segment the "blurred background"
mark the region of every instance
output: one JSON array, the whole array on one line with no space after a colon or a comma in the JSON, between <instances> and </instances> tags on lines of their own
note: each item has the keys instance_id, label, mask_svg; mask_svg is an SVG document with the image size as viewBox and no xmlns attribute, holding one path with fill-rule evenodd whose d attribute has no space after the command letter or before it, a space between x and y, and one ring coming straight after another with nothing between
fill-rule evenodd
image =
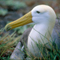
<instances>
[{"instance_id":1,"label":"blurred background","mask_svg":"<svg viewBox=\"0 0 60 60\"><path fill-rule=\"evenodd\" d=\"M11 56L9 54L11 54L13 52L14 48L13 49L8 49L7 46L11 47L11 44L12 44L13 47L15 47L17 45L18 42L16 42L18 40L19 41L20 40L20 37L19 36L22 35L22 33L28 28L33 26L33 24L30 24L30 25L25 25L26 26L19 27L12 30L8 32L5 31L4 28L7 23L11 22L11 21L13 21L23 16L25 14L30 11L33 7L37 5L44 4L51 6L55 11L57 15L57 18L60 18L60 0L0 0L0 54L1 54L0 57L2 56L2 57L5 57L5 56ZM1 48L1 46L2 44L7 44L6 46L4 45L4 46L2 46L3 48ZM6 49L4 51L3 48L4 48L4 46L5 46ZM14 41L16 37L17 37L16 41ZM6 41L9 41L9 43L7 44L7 42ZM13 41L11 44L9 44L10 42ZM15 45L13 45L14 42L15 42ZM15 33L13 33L15 31ZM18 37L19 37L19 40ZM11 40L11 41L8 40ZM13 37L11 38L11 37ZM4 42L2 43L2 42ZM8 54L8 53L10 53ZM13 33L13 34L12 33ZM18 36L18 37L17 37ZM7 53L6 53L7 52ZM1 59L2 59L2 58Z\"/></svg>"},{"instance_id":2,"label":"blurred background","mask_svg":"<svg viewBox=\"0 0 60 60\"><path fill-rule=\"evenodd\" d=\"M35 6L40 4L44 4L49 5L54 9L57 15L57 17L60 17L60 13L59 15L60 11L60 4L59 6L60 2L59 0L29 0L31 1L27 0L0 0L0 29L4 27L6 24L19 18L28 12ZM19 30L20 28L16 29L13 30L18 30L16 31L20 32ZM12 29L11 33L13 31ZM24 31L20 31L22 32ZM26 29L26 26L25 27Z\"/></svg>"}]
</instances>

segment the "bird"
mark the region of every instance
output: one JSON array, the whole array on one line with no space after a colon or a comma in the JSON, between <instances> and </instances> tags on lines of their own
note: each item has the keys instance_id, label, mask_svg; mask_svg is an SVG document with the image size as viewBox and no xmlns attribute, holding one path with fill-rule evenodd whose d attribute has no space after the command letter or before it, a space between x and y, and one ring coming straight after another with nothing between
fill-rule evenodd
<instances>
[{"instance_id":1,"label":"bird","mask_svg":"<svg viewBox=\"0 0 60 60\"><path fill-rule=\"evenodd\" d=\"M50 45L49 41L50 42L52 41L50 40L53 29L56 21L56 14L54 10L52 10L54 9L47 5L38 5L36 6L29 12L22 17L18 19L17 20L7 24L5 27L5 30L8 31L17 27L25 25L29 23L33 23L31 22L35 23L34 27L32 28L28 36L27 45L27 47L30 53L28 53L36 57L40 57L41 55L40 48L41 50L40 46L39 49L37 45L39 45L39 44L44 46L46 43L46 45L49 49L52 48L48 45Z\"/></svg>"}]
</instances>

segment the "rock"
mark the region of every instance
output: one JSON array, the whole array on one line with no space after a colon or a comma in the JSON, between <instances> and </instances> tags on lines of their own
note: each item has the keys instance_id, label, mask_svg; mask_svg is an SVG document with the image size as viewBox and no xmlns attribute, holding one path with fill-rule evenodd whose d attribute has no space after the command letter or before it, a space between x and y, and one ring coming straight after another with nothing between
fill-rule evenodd
<instances>
[{"instance_id":1,"label":"rock","mask_svg":"<svg viewBox=\"0 0 60 60\"><path fill-rule=\"evenodd\" d=\"M10 60L23 60L24 58L24 54L23 49L24 47L21 48L21 43L19 42L16 47L10 58Z\"/></svg>"}]
</instances>

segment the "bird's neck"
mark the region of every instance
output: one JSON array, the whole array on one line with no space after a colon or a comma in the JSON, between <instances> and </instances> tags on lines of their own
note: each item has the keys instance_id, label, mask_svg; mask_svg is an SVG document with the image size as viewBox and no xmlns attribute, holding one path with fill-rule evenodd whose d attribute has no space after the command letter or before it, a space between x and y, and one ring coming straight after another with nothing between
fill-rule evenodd
<instances>
[{"instance_id":1,"label":"bird's neck","mask_svg":"<svg viewBox=\"0 0 60 60\"><path fill-rule=\"evenodd\" d=\"M50 25L42 23L43 24L37 24L33 27L38 31L39 31L43 29L45 30L46 29L50 29L48 30L53 29L54 26L50 24Z\"/></svg>"},{"instance_id":2,"label":"bird's neck","mask_svg":"<svg viewBox=\"0 0 60 60\"><path fill-rule=\"evenodd\" d=\"M44 35L49 36L48 38L47 36L48 40L50 38L52 31L54 26L46 24L37 24L32 28L34 29L39 33L44 34L42 35L46 36Z\"/></svg>"}]
</instances>

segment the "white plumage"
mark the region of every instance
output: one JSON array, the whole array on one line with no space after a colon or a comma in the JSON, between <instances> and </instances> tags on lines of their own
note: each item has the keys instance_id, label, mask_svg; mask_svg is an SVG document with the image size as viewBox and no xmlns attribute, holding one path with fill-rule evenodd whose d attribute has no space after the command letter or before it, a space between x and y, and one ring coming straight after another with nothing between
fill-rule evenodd
<instances>
[{"instance_id":1,"label":"white plumage","mask_svg":"<svg viewBox=\"0 0 60 60\"><path fill-rule=\"evenodd\" d=\"M47 43L49 44L49 41L48 41L50 39L52 31L55 24L55 20L56 20L56 15L54 11L52 8L46 5L39 5L35 7L32 9L31 13L32 13L32 21L36 24L34 26L32 29L29 35L29 37L28 37L28 42L27 45L30 52L31 52L33 55L37 57L40 57L40 53L39 53L40 51L39 51L38 47L37 47L35 42L37 42L38 44L41 44L43 45ZM41 13L37 13L37 11ZM33 40L35 40L33 41ZM36 41L34 42L34 41ZM45 36L45 37L44 37Z\"/></svg>"}]
</instances>

